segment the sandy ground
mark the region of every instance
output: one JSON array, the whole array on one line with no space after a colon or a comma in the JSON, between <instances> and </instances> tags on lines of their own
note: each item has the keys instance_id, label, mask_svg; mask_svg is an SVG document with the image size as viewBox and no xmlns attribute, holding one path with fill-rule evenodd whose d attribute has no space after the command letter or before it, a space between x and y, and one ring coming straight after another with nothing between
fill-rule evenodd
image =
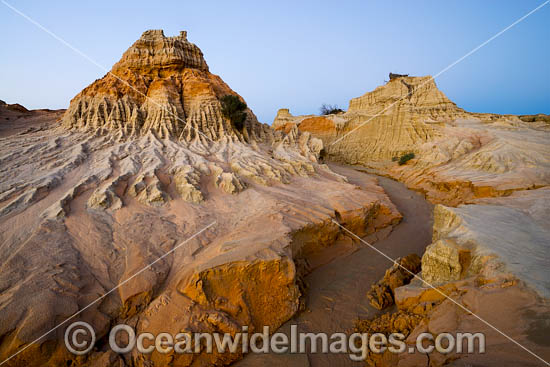
<instances>
[{"instance_id":1,"label":"sandy ground","mask_svg":"<svg viewBox=\"0 0 550 367\"><path fill-rule=\"evenodd\" d=\"M62 114L65 110L50 111L52 110L33 110L25 112L18 111L7 108L4 106L0 106L0 138L32 131L36 131L42 129L55 122Z\"/></svg>"},{"instance_id":2,"label":"sandy ground","mask_svg":"<svg viewBox=\"0 0 550 367\"><path fill-rule=\"evenodd\" d=\"M290 335L290 325L297 324L299 332L323 332L327 333L348 332L353 328L354 322L358 317L364 318L376 315L379 311L370 306L366 294L372 284L381 278L391 263L366 245L362 245L357 251L319 267L305 278L309 287L307 293L307 310L293 318L281 327L280 331ZM414 252L421 256L426 246L431 243L433 218L432 217L432 205L425 200L422 195L407 189L403 184L380 176L379 183L404 217L403 221L386 237L375 242L377 248L392 258L406 255ZM284 366L288 367L309 366L363 366L364 362L352 362L347 355L325 354L313 354L305 355L295 354L275 355L249 354L234 366ZM347 177L351 183L362 186L366 179L373 176L341 165L329 164L332 170Z\"/></svg>"}]
</instances>

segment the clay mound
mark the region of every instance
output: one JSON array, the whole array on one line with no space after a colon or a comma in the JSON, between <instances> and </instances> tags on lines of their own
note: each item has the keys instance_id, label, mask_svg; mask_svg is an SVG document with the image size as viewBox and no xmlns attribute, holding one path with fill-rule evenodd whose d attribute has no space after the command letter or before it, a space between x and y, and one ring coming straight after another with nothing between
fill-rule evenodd
<instances>
[{"instance_id":1,"label":"clay mound","mask_svg":"<svg viewBox=\"0 0 550 367\"><path fill-rule=\"evenodd\" d=\"M423 191L432 202L455 205L481 197L509 195L513 191L542 187L550 184L549 126L543 117L469 113L458 107L439 90L431 77L417 77L401 76L392 79L386 84L360 97L352 99L348 111L344 114L322 116L292 116L288 110L281 110L272 125L276 130L287 131L293 126L323 140L325 153L329 159L350 164L366 166L405 182L411 187ZM401 167L397 162L400 157L411 152L415 153L415 158Z\"/></svg>"},{"instance_id":2,"label":"clay mound","mask_svg":"<svg viewBox=\"0 0 550 367\"><path fill-rule=\"evenodd\" d=\"M0 270L0 360L5 359L180 244L180 248L78 315L94 326L99 341L105 339L111 325L122 322L135 326L137 332L233 332L248 324L250 333L267 325L274 330L299 310L302 298L301 277L330 252L331 245L343 235L333 219L362 236L397 223L401 216L374 179L359 188L317 161L323 147L322 141L293 127L283 134L258 123L249 109L243 131L237 131L221 114L219 97L235 93L218 77L210 74L199 49L187 41L184 33L177 37L165 37L161 31L148 31L132 46L105 77L93 83L74 98L60 123L56 123L57 113L45 111L20 120L17 126L28 123L33 129L3 133L0 142L0 250L6 255ZM69 353L63 343L64 328L59 328L8 362L9 366L74 365L167 365L224 365L243 357L239 354L129 354L123 357L104 351L100 342L88 356L78 357ZM113 76L120 77L142 92L147 98Z\"/></svg>"},{"instance_id":3,"label":"clay mound","mask_svg":"<svg viewBox=\"0 0 550 367\"><path fill-rule=\"evenodd\" d=\"M304 116L292 116L286 109L276 116L272 126L279 131L283 125L296 124L300 130L310 132L324 141L327 153L333 159L354 164L382 160L388 160L421 144L441 136L434 124L463 116L464 112L445 96L436 86L431 77L401 77L390 80L387 84L350 101L348 111L343 114L329 115L324 117ZM331 122L311 120L321 118ZM355 129L353 133L345 135Z\"/></svg>"},{"instance_id":4,"label":"clay mound","mask_svg":"<svg viewBox=\"0 0 550 367\"><path fill-rule=\"evenodd\" d=\"M385 85L350 101L350 109L344 114L322 116L293 116L283 109L272 125L279 130L295 127L323 140L325 153L328 159L361 166L357 169L392 177L425 194L428 200L435 204L433 241L422 258L422 278L432 284L439 286L458 300L462 297L476 302L463 302L509 335L522 335L521 326L537 321L510 321L500 315L527 313L539 314L538 307L548 312L547 302L550 286L548 280L550 231L548 194L550 185L550 128L545 115L520 116L472 113L460 109L440 92L429 77L395 77ZM460 330L462 322L472 322L462 315L449 323L448 315L462 313L448 301L438 304L443 299L421 283L413 281L410 285L395 288L394 299L399 310L426 316L430 323L444 325L444 330ZM518 360L530 358L507 345L490 357L505 360L518 358L516 365L526 364ZM372 299L380 306L391 303L391 295L375 285ZM448 363L449 357L430 355L430 362L433 366ZM398 365L397 357L386 355L391 358L376 365ZM413 152L415 157L399 165L400 156ZM534 350L545 347L526 340L525 344ZM425 364L425 356L420 356L411 365ZM487 325L478 325L479 330L487 329ZM497 336L492 343L503 343ZM416 331L426 329L421 324ZM439 332L428 325L431 332ZM330 120L336 129L324 120ZM438 298L438 302L425 301Z\"/></svg>"},{"instance_id":5,"label":"clay mound","mask_svg":"<svg viewBox=\"0 0 550 367\"><path fill-rule=\"evenodd\" d=\"M438 89L433 78L429 76L419 77L402 76L391 80L383 86L378 87L374 91L365 93L364 95L350 100L348 112L353 112L363 114L374 113L378 113L387 108L389 109L384 114L393 114L397 111L403 109L411 111L405 111L414 115L419 114L430 115L433 119L438 119L459 114L464 111L457 107L455 103L448 99L443 92Z\"/></svg>"},{"instance_id":6,"label":"clay mound","mask_svg":"<svg viewBox=\"0 0 550 367\"><path fill-rule=\"evenodd\" d=\"M63 126L69 129L95 131L102 134L119 132L126 136L140 136L152 132L159 138L170 137L186 141L197 139L204 143L210 140L218 140L225 137L233 140L251 135L260 140L265 133L266 127L259 123L253 113L248 108L244 131L237 131L223 115L220 100L225 95L238 95L217 76L210 73L201 51L197 46L189 42L185 31L174 37L166 37L162 30L148 30L123 55L121 59L103 78L96 81L86 88L74 98L62 120Z\"/></svg>"}]
</instances>

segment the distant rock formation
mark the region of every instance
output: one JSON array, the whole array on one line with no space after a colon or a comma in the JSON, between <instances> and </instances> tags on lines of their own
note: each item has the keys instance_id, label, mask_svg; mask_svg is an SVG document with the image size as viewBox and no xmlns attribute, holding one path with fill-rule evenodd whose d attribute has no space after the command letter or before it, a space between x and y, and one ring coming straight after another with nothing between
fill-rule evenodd
<instances>
[{"instance_id":1,"label":"distant rock formation","mask_svg":"<svg viewBox=\"0 0 550 367\"><path fill-rule=\"evenodd\" d=\"M13 104L7 104L5 101L1 100L0 101L0 107L2 107L15 112L19 112L26 113L30 111L22 105L17 103Z\"/></svg>"},{"instance_id":2,"label":"distant rock formation","mask_svg":"<svg viewBox=\"0 0 550 367\"><path fill-rule=\"evenodd\" d=\"M422 274L431 281L452 281L464 276L463 272L480 271L477 264L485 263L488 269L511 272L542 294L550 294L550 284L543 285L540 281L542 269L550 260L548 256L543 254L542 243L549 240L550 224L535 218L532 224L523 223L518 212L519 199L513 197L526 195L521 204L530 217L543 208L526 209L536 202L526 198L546 197L550 181L550 127L544 115L523 116L470 113L458 107L439 90L431 77L399 76L373 91L351 100L347 112L337 116L292 116L289 111L282 110L273 123L273 129L284 131L297 127L301 132L308 132L323 141L327 159L354 165L363 165L365 170L394 178L423 193L432 203L441 204L435 212L436 220L445 216L438 225L456 225L464 216L463 224L454 231L451 239L439 238L439 229L434 227L434 242L423 257ZM513 252L518 243L540 255L526 255L540 260L519 259ZM412 151L415 156L405 165L398 165L399 158ZM498 265L488 266L487 253L496 257ZM472 264L463 264L467 252L472 256ZM521 269L536 270L539 276L533 277ZM476 251L465 249L475 243ZM537 263L530 269L528 263ZM499 222L508 223L502 227ZM499 207L494 207L498 199Z\"/></svg>"},{"instance_id":3,"label":"distant rock formation","mask_svg":"<svg viewBox=\"0 0 550 367\"><path fill-rule=\"evenodd\" d=\"M384 160L390 160L394 157L417 149L419 145L437 138L441 136L436 124L454 120L467 114L459 108L440 91L431 77L408 77L404 76L393 80L360 97L351 99L346 113L335 116L322 116L324 122L312 123L313 115L294 117L287 112L284 116L277 115L272 125L273 129L285 131L295 124L302 131L308 131L323 140L327 154L331 159L353 164ZM333 144L337 139L339 143Z\"/></svg>"},{"instance_id":4,"label":"distant rock formation","mask_svg":"<svg viewBox=\"0 0 550 367\"><path fill-rule=\"evenodd\" d=\"M550 127L543 115L523 116L470 113L458 107L439 90L431 77L410 77L402 76L357 98L352 98L347 113L336 116L292 116L288 111L274 119L273 129L287 131L293 126L322 140L328 159L346 163L364 165L406 182L409 186L424 192L432 202L454 205L479 197L509 195L512 191L545 186L550 183L550 147L547 143ZM406 165L400 167L395 161L408 152L415 152L415 158Z\"/></svg>"},{"instance_id":5,"label":"distant rock formation","mask_svg":"<svg viewBox=\"0 0 550 367\"><path fill-rule=\"evenodd\" d=\"M538 114L534 115L520 115L519 117L521 121L534 123L537 122L543 122L547 124L550 124L550 115L544 114Z\"/></svg>"}]
</instances>

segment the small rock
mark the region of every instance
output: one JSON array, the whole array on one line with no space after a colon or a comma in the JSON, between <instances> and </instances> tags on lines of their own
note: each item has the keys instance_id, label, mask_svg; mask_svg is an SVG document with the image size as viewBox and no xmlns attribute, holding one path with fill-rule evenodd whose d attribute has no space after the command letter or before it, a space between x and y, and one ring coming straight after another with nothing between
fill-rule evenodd
<instances>
[{"instance_id":1,"label":"small rock","mask_svg":"<svg viewBox=\"0 0 550 367\"><path fill-rule=\"evenodd\" d=\"M397 259L395 264L387 270L383 278L371 287L371 289L367 295L372 306L380 310L388 307L394 304L394 289L409 283L416 273L420 272L421 266L421 260L419 256L415 254L411 254L405 257Z\"/></svg>"}]
</instances>

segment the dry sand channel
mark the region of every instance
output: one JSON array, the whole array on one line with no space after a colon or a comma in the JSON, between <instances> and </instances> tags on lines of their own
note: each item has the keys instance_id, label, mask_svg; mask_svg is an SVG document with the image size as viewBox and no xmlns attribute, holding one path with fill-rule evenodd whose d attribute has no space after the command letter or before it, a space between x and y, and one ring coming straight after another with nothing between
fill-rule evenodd
<instances>
[{"instance_id":1,"label":"dry sand channel","mask_svg":"<svg viewBox=\"0 0 550 367\"><path fill-rule=\"evenodd\" d=\"M391 266L391 262L366 245L362 245L359 249L353 253L339 258L316 269L305 278L308 285L307 298L307 309L284 324L279 330L290 336L290 325L298 325L298 332L328 333L349 332L353 329L354 322L358 317L366 318L375 316L379 311L370 306L366 294L372 284L382 277L386 269ZM388 236L375 242L374 246L392 258L403 256L414 252L421 256L426 246L431 243L433 219L432 214L433 206L420 194L406 188L402 183L383 177L377 176L379 183L404 217L401 223L396 226ZM363 366L365 362L354 362L346 355L318 354L289 354L277 355L249 354L234 366L283 366L287 367L302 366ZM342 165L330 164L332 170L347 177L350 183L362 186L369 174Z\"/></svg>"}]
</instances>

